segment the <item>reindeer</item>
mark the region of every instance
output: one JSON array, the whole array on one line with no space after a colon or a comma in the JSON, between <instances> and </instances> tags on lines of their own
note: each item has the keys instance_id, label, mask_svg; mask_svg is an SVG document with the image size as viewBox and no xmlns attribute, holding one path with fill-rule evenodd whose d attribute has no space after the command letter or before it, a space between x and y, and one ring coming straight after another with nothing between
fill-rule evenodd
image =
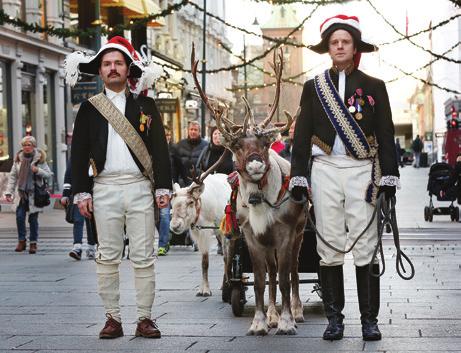
<instances>
[{"instance_id":1,"label":"reindeer","mask_svg":"<svg viewBox=\"0 0 461 353\"><path fill-rule=\"evenodd\" d=\"M215 174L209 175L218 165L222 160L226 151L217 162L198 178L194 177L192 184L188 187L180 188L179 184L175 183L171 202L172 206L172 217L170 223L170 230L178 235L189 229L192 238L197 244L202 256L202 282L196 296L211 296L211 292L208 279L209 255L209 250L211 242L215 237L214 230L218 228L221 220L224 215L224 210L231 192L231 188L227 182L227 175L223 174ZM218 229L220 239L223 246L224 261L225 265L227 261L227 254L226 243L224 237ZM227 281L226 276L223 277L223 284Z\"/></svg>"},{"instance_id":2,"label":"reindeer","mask_svg":"<svg viewBox=\"0 0 461 353\"><path fill-rule=\"evenodd\" d=\"M276 88L275 97L270 112L262 123L256 124L248 101L244 99L246 114L242 125L235 125L227 116L228 109L226 105L212 103L204 93L197 78L197 67L198 63L195 59L195 50L193 46L191 56L193 77L199 94L215 120L218 128L222 132L224 146L232 151L239 177L239 191L237 199L237 216L248 246L254 273L254 285L256 306L253 320L248 332L249 335L266 335L270 327L277 327L277 334L296 334L295 322L304 322L302 304L299 297L298 257L302 240L305 218L302 205L296 203L287 197L284 179L290 174L290 163L271 150L270 146L277 134L288 130L293 122L291 115L286 111L287 123L282 127L268 127L278 106L283 62L283 56L279 52L277 63L275 51L273 67L276 75ZM276 284L277 270L279 278L279 285L282 297L282 306L280 316L275 308ZM266 268L269 274L269 304L266 317L264 311L264 299ZM292 294L290 307L290 273Z\"/></svg>"}]
</instances>

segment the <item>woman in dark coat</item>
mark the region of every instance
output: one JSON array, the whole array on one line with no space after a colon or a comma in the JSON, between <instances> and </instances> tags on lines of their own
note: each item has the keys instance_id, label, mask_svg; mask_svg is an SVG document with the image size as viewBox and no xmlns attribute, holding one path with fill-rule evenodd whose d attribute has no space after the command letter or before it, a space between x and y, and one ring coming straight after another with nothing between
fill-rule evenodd
<instances>
[{"instance_id":1,"label":"woman in dark coat","mask_svg":"<svg viewBox=\"0 0 461 353\"><path fill-rule=\"evenodd\" d=\"M203 172L210 168L221 156L225 152L225 147L221 143L221 134L217 127L213 127L211 131L211 137L210 142L207 147L204 148L199 157L196 166L197 170L199 170ZM234 164L232 158L232 154L229 153L226 157L217 168L214 173L230 174L234 169Z\"/></svg>"}]
</instances>

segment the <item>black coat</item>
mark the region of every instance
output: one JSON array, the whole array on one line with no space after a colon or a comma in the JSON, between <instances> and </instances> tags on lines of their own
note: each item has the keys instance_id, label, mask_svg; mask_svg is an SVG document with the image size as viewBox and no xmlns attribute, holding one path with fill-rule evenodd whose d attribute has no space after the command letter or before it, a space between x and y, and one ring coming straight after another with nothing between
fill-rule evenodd
<instances>
[{"instance_id":1,"label":"black coat","mask_svg":"<svg viewBox=\"0 0 461 353\"><path fill-rule=\"evenodd\" d=\"M376 139L378 144L379 161L383 176L399 176L394 139L394 128L389 100L386 88L383 81L367 75L359 70L355 70L346 77L345 97L346 101L360 87L363 91L363 97L369 95L373 97L375 105L371 106L367 99L362 111L363 119L356 121L369 141ZM291 160L291 176L302 176L307 177L308 171L307 167L311 157L311 148L313 143L319 146L325 153L330 154L335 140L336 132L326 114L316 93L313 78L304 84L300 105L301 111L296 123ZM335 86L337 89L339 78L338 74L330 70L330 75Z\"/></svg>"},{"instance_id":2,"label":"black coat","mask_svg":"<svg viewBox=\"0 0 461 353\"><path fill-rule=\"evenodd\" d=\"M79 110L75 121L72 142L71 168L72 172L72 193L91 192L92 184L87 172L90 165L92 166L94 177L103 171L106 159L108 135L108 122L89 101L84 101ZM135 129L142 138L152 159L155 184L155 189L171 189L171 171L168 147L161 117L153 99L145 96L138 96L136 100L131 93L127 97L125 115ZM151 129L146 128L144 132L140 132L140 117L141 111L152 117ZM129 150L134 160L141 172L145 172L142 165L130 149Z\"/></svg>"},{"instance_id":3,"label":"black coat","mask_svg":"<svg viewBox=\"0 0 461 353\"><path fill-rule=\"evenodd\" d=\"M182 187L190 185L192 181L191 177L191 173L193 168L196 164L201 153L203 149L207 146L208 142L203 139L193 143L187 138L186 139L180 140L175 146L174 152L178 158L180 158L183 167L185 172L186 178L178 181ZM180 172L175 174L179 176Z\"/></svg>"},{"instance_id":4,"label":"black coat","mask_svg":"<svg viewBox=\"0 0 461 353\"><path fill-rule=\"evenodd\" d=\"M217 146L211 143L204 149L203 149L196 164L196 168L202 172L206 171L208 169L216 163L221 156L225 151L225 146ZM234 164L232 158L232 153L228 152L227 156L224 159L214 172L217 173L229 174L234 171Z\"/></svg>"}]
</instances>

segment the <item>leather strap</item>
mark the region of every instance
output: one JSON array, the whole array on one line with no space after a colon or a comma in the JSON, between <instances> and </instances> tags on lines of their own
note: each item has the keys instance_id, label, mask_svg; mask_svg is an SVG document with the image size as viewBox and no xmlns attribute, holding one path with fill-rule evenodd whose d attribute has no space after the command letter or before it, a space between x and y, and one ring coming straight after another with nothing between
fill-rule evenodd
<instances>
[{"instance_id":1,"label":"leather strap","mask_svg":"<svg viewBox=\"0 0 461 353\"><path fill-rule=\"evenodd\" d=\"M99 93L88 100L101 114L121 137L137 158L144 168L145 172L154 186L154 181L152 160L146 146L145 146L144 142L136 130L128 120L104 93Z\"/></svg>"}]
</instances>

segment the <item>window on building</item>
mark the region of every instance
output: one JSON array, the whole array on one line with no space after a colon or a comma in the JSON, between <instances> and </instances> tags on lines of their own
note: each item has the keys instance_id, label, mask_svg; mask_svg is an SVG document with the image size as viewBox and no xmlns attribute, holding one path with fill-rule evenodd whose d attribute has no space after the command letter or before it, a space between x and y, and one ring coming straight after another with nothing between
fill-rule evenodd
<instances>
[{"instance_id":1,"label":"window on building","mask_svg":"<svg viewBox=\"0 0 461 353\"><path fill-rule=\"evenodd\" d=\"M56 165L55 161L56 155L56 145L55 122L55 101L54 103L55 93L54 78L55 72L45 72L45 85L43 85L43 114L45 131L44 141L44 145L43 147L47 155L47 161L51 169L54 173L54 175L57 175Z\"/></svg>"},{"instance_id":2,"label":"window on building","mask_svg":"<svg viewBox=\"0 0 461 353\"><path fill-rule=\"evenodd\" d=\"M10 120L9 118L10 114L9 107L9 84L10 80L8 78L9 72L9 68L7 63L0 61L0 161L10 158L11 139L9 125Z\"/></svg>"},{"instance_id":3,"label":"window on building","mask_svg":"<svg viewBox=\"0 0 461 353\"><path fill-rule=\"evenodd\" d=\"M22 129L22 136L33 135L36 130L35 107L34 101L35 95L35 86L36 66L24 63L21 71L21 107Z\"/></svg>"},{"instance_id":4,"label":"window on building","mask_svg":"<svg viewBox=\"0 0 461 353\"><path fill-rule=\"evenodd\" d=\"M48 23L47 22L47 11L46 0L40 0L39 3L39 8L41 15L41 25L42 27L46 27ZM45 31L43 34L42 32L42 39L46 40L48 39L48 35Z\"/></svg>"}]
</instances>

